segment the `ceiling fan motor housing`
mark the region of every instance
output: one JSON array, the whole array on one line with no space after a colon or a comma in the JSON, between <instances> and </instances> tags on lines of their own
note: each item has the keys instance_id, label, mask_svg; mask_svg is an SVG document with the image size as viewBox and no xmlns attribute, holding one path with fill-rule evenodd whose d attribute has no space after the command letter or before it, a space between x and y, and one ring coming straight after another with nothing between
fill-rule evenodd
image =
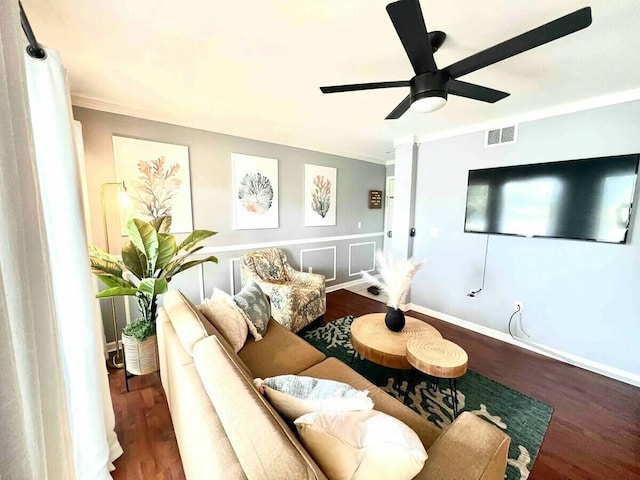
<instances>
[{"instance_id":1,"label":"ceiling fan motor housing","mask_svg":"<svg viewBox=\"0 0 640 480\"><path fill-rule=\"evenodd\" d=\"M449 79L449 74L445 71L440 71L436 72L429 72L417 75L410 80L410 94L412 103L420 99L435 96L447 99L447 90L446 86Z\"/></svg>"}]
</instances>

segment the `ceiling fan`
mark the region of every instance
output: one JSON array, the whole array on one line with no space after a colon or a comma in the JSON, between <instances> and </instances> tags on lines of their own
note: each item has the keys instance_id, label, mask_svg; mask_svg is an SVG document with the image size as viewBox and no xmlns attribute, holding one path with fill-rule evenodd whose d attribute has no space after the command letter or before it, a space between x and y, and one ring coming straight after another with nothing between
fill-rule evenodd
<instances>
[{"instance_id":1,"label":"ceiling fan","mask_svg":"<svg viewBox=\"0 0 640 480\"><path fill-rule=\"evenodd\" d=\"M524 52L588 27L592 21L590 7L586 7L463 59L443 69L438 69L433 54L443 45L447 35L442 31L427 32L419 0L400 0L389 4L386 8L416 74L411 80L343 85L338 86L320 87L322 93L331 93L397 87L410 87L410 93L385 119L398 119L409 109L419 112L431 112L445 106L449 94L490 103L494 103L508 96L509 93L457 80L457 78Z\"/></svg>"}]
</instances>

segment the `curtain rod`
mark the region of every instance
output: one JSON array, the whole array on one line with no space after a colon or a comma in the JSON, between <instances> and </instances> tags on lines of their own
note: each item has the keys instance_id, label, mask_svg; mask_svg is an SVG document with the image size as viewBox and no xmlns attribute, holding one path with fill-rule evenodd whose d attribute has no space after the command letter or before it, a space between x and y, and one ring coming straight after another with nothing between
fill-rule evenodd
<instances>
[{"instance_id":1,"label":"curtain rod","mask_svg":"<svg viewBox=\"0 0 640 480\"><path fill-rule=\"evenodd\" d=\"M32 57L38 59L42 59L46 57L46 53L40 46L37 41L22 5L19 1L21 25L24 32L28 40L29 44L27 48L27 53Z\"/></svg>"}]
</instances>

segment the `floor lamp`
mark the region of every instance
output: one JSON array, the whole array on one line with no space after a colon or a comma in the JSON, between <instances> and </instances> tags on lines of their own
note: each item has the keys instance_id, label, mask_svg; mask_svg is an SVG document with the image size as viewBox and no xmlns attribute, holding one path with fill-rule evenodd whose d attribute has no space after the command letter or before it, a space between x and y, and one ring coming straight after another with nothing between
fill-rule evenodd
<instances>
[{"instance_id":1,"label":"floor lamp","mask_svg":"<svg viewBox=\"0 0 640 480\"><path fill-rule=\"evenodd\" d=\"M124 182L106 182L101 185L100 190L101 207L102 211L103 227L103 231L105 242L105 251L110 254L110 248L108 230L108 225L106 213L105 190L109 187L113 186L118 187L119 204L126 207L130 202L126 187ZM111 362L112 366L121 369L124 365L124 359L122 350L119 343L116 313L115 306L115 300L112 296L111 300L111 312L114 331L116 352L112 358Z\"/></svg>"}]
</instances>

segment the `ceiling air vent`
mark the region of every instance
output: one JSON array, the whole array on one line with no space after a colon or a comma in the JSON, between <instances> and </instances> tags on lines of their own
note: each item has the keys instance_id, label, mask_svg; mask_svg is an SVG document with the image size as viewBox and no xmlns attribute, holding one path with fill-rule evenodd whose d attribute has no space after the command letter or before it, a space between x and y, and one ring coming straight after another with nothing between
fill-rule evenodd
<instances>
[{"instance_id":1,"label":"ceiling air vent","mask_svg":"<svg viewBox=\"0 0 640 480\"><path fill-rule=\"evenodd\" d=\"M516 143L517 133L517 125L495 129L486 131L485 147L489 147L512 143Z\"/></svg>"}]
</instances>

